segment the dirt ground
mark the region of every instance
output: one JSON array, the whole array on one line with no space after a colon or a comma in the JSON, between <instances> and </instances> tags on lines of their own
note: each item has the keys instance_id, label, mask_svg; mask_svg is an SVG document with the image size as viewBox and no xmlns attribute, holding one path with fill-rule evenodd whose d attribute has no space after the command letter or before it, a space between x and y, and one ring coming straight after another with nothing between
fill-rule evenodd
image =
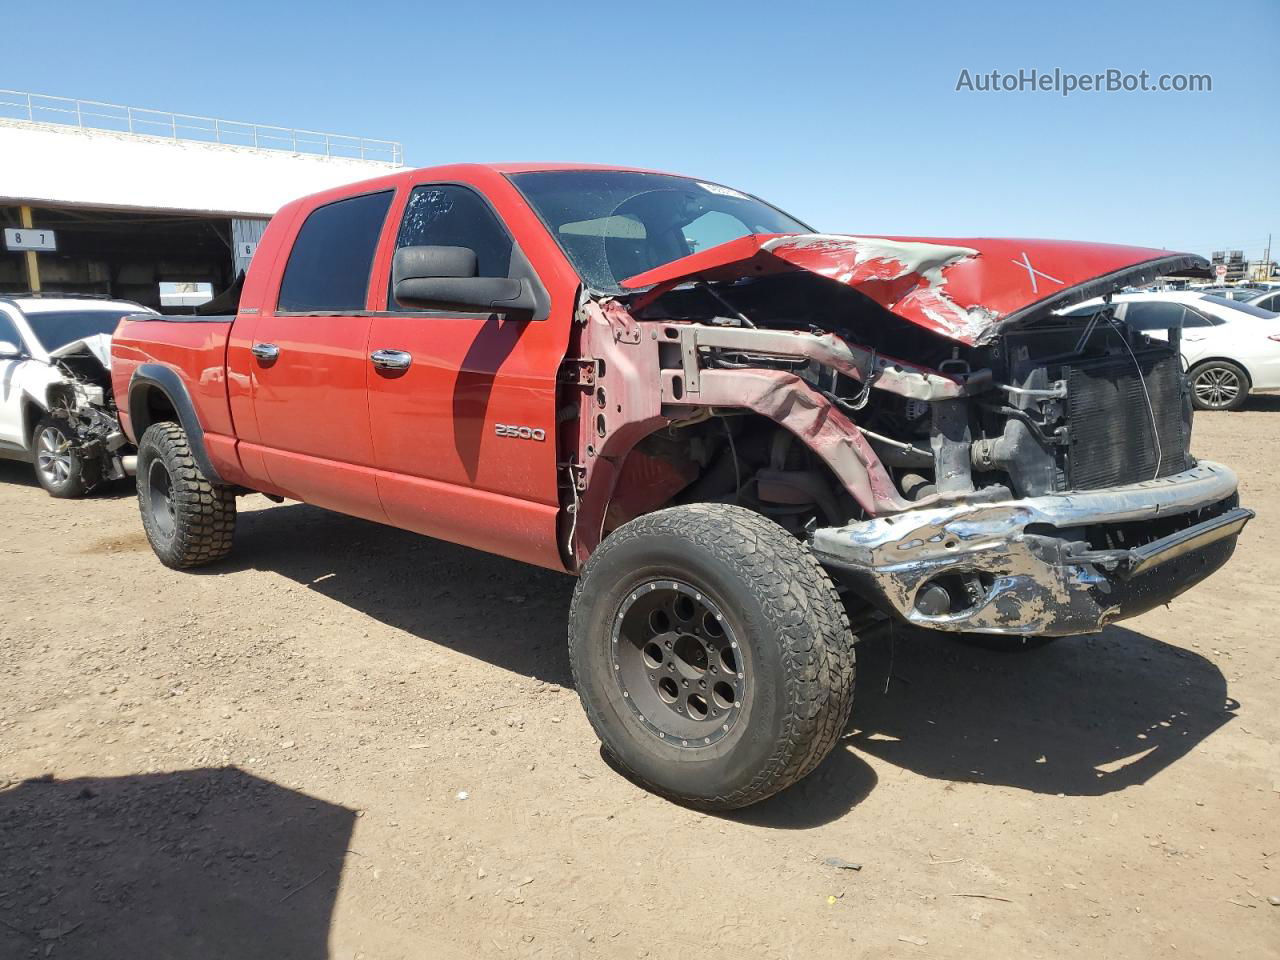
<instances>
[{"instance_id":1,"label":"dirt ground","mask_svg":"<svg viewBox=\"0 0 1280 960\"><path fill-rule=\"evenodd\" d=\"M244 498L233 558L201 573L162 569L146 545L128 485L74 503L51 500L29 478L29 466L0 463L0 958L427 958L1280 957L1280 806L1280 661L1277 654L1276 476L1280 474L1280 400L1262 399L1244 413L1199 416L1195 452L1238 468L1244 502L1260 511L1229 567L1167 609L1038 651L1000 656L934 637L884 631L861 642L859 696L850 733L813 777L775 799L729 817L692 813L644 793L609 768L571 690L564 638L570 579L309 507Z\"/></svg>"}]
</instances>

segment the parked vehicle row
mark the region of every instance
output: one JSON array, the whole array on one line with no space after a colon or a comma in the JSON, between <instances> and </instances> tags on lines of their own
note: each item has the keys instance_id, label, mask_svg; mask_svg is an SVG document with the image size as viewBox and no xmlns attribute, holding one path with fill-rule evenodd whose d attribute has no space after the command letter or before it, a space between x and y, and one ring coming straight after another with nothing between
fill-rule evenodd
<instances>
[{"instance_id":1,"label":"parked vehicle row","mask_svg":"<svg viewBox=\"0 0 1280 960\"><path fill-rule=\"evenodd\" d=\"M1259 291L1253 287L1235 286L1225 286L1221 287L1204 287L1187 291L1194 293L1217 296L1223 299L1242 302L1248 302L1257 296Z\"/></svg>"}]
</instances>

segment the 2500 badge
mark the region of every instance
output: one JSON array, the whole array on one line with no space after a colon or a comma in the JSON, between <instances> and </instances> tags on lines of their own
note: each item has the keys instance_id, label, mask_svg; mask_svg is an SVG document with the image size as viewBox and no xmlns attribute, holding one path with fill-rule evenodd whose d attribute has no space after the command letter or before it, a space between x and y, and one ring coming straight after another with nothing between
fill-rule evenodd
<instances>
[{"instance_id":1,"label":"2500 badge","mask_svg":"<svg viewBox=\"0 0 1280 960\"><path fill-rule=\"evenodd\" d=\"M545 429L518 425L512 425L497 423L495 427L497 436L538 441L543 441L546 437Z\"/></svg>"}]
</instances>

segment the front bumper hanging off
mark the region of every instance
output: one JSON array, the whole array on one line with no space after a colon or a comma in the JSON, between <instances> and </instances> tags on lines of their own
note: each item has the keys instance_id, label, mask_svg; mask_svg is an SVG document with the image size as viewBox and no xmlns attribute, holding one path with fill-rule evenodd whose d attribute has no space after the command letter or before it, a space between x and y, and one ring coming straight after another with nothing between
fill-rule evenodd
<instances>
[{"instance_id":1,"label":"front bumper hanging off","mask_svg":"<svg viewBox=\"0 0 1280 960\"><path fill-rule=\"evenodd\" d=\"M1237 505L1235 474L1227 467L1204 461L1177 475L1103 490L1064 493L992 503L925 508L815 532L812 547L820 562L857 592L887 612L919 626L952 631L1023 635L1068 635L1091 632L1169 601L1222 566L1233 552L1237 536L1254 513ZM1134 546L1098 546L1099 537Z\"/></svg>"}]
</instances>

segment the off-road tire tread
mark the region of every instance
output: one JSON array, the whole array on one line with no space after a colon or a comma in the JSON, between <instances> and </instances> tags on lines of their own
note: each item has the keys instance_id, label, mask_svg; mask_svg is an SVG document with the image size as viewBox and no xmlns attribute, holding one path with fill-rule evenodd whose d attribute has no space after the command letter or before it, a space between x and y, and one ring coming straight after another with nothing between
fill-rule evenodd
<instances>
[{"instance_id":1,"label":"off-road tire tread","mask_svg":"<svg viewBox=\"0 0 1280 960\"><path fill-rule=\"evenodd\" d=\"M141 455L137 481L140 512L149 540L162 563L176 570L204 565L225 557L232 548L236 515L235 497L231 488L208 481L195 461L186 433L179 424L163 421L147 428L139 444L139 452L152 445L168 467L171 478L171 497L175 504L176 535L170 549L158 547L146 500L148 487Z\"/></svg>"},{"instance_id":2,"label":"off-road tire tread","mask_svg":"<svg viewBox=\"0 0 1280 960\"><path fill-rule=\"evenodd\" d=\"M676 536L699 543L751 584L781 642L787 700L784 729L773 753L747 786L712 798L683 796L645 780L610 751L610 756L635 780L657 794L698 809L727 810L752 805L790 786L812 772L836 744L848 723L852 708L856 669L854 643L847 614L830 578L809 549L769 519L741 507L719 504L694 504L663 510L637 518L614 531L588 561L576 586L571 606L570 659L576 689L583 690L574 645L601 642L599 637L575 637L573 612L591 586L592 571L607 552L632 539L654 536ZM586 697L582 698L590 723L604 741L604 727Z\"/></svg>"}]
</instances>

